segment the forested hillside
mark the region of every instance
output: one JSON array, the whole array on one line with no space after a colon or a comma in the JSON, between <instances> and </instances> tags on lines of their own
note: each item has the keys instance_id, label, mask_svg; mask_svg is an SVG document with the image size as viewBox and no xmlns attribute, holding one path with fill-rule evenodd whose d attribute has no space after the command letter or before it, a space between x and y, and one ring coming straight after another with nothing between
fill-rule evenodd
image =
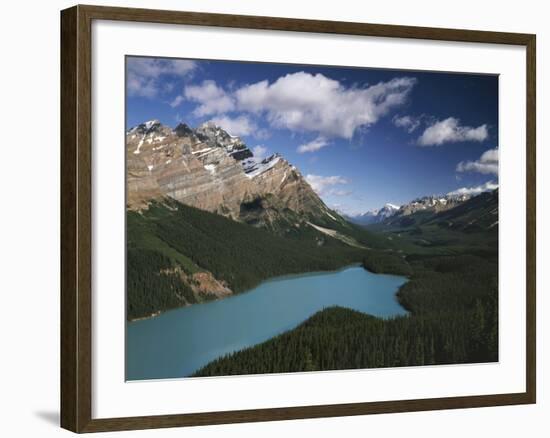
<instances>
[{"instance_id":1,"label":"forested hillside","mask_svg":"<svg viewBox=\"0 0 550 438\"><path fill-rule=\"evenodd\" d=\"M287 274L336 269L349 264L362 261L367 250L350 246L317 231L304 223L301 228L302 232L283 237L262 229L228 219L222 216L184 205L176 201L166 199L165 201L152 203L146 211L127 211L128 320L150 315L156 312L199 301L204 298L193 293L186 280L187 276L202 271L211 273L213 277L227 285L235 294L251 288L266 278ZM380 237L355 227L350 227L350 233L360 241L367 244L380 245Z\"/></svg>"}]
</instances>

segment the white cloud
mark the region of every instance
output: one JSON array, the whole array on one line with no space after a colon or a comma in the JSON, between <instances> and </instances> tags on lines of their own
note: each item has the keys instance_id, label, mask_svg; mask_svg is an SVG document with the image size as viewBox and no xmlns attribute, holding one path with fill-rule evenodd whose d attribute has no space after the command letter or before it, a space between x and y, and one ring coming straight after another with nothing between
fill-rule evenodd
<instances>
[{"instance_id":1,"label":"white cloud","mask_svg":"<svg viewBox=\"0 0 550 438\"><path fill-rule=\"evenodd\" d=\"M458 189L454 191L449 192L448 195L477 195L481 193L494 190L498 188L498 183L493 181L489 181L481 185L473 187L463 187Z\"/></svg>"},{"instance_id":2,"label":"white cloud","mask_svg":"<svg viewBox=\"0 0 550 438\"><path fill-rule=\"evenodd\" d=\"M244 111L265 113L268 121L274 127L303 132L316 132L322 136L333 137L351 138L358 127L372 125L393 108L404 103L416 80L408 77L397 78L363 88L353 87L346 87L339 82L320 74L313 75L305 72L284 75L271 83L266 80L245 86L235 91L238 108Z\"/></svg>"},{"instance_id":3,"label":"white cloud","mask_svg":"<svg viewBox=\"0 0 550 438\"><path fill-rule=\"evenodd\" d=\"M179 95L175 97L170 104L171 107L174 108L178 106L185 100L184 96L180 95Z\"/></svg>"},{"instance_id":4,"label":"white cloud","mask_svg":"<svg viewBox=\"0 0 550 438\"><path fill-rule=\"evenodd\" d=\"M326 195L339 196L343 197L344 196L348 196L352 194L353 192L352 190L348 190L333 188L334 189L330 189L324 194Z\"/></svg>"},{"instance_id":5,"label":"white cloud","mask_svg":"<svg viewBox=\"0 0 550 438\"><path fill-rule=\"evenodd\" d=\"M416 82L414 78L403 77L361 88L357 87L346 87L339 82L320 74L313 75L305 72L284 75L271 83L266 80L244 86L233 91L227 91L212 80L205 80L201 84L186 86L181 96L177 96L171 103L172 107L178 107L185 99L199 104L192 113L196 116L223 115L238 110L243 112L263 114L272 127L288 129L297 132L317 132L320 138L302 147L303 152L313 151L316 146L323 147L327 145L326 138L334 137L351 138L357 128L371 126L392 109L404 103L409 93ZM266 137L265 130L256 132L258 137Z\"/></svg>"},{"instance_id":6,"label":"white cloud","mask_svg":"<svg viewBox=\"0 0 550 438\"><path fill-rule=\"evenodd\" d=\"M461 126L459 120L453 117L450 117L441 121L437 121L425 129L425 130L418 140L418 144L422 146L428 146L439 145L450 142L458 142L473 141L482 142L488 138L488 132L487 125L484 124L476 128L465 126Z\"/></svg>"},{"instance_id":7,"label":"white cloud","mask_svg":"<svg viewBox=\"0 0 550 438\"><path fill-rule=\"evenodd\" d=\"M196 63L189 60L175 60L152 58L131 57L127 59L127 91L130 96L139 96L151 98L156 97L161 90L161 85L159 79L162 75L186 76L191 73L196 67Z\"/></svg>"},{"instance_id":8,"label":"white cloud","mask_svg":"<svg viewBox=\"0 0 550 438\"><path fill-rule=\"evenodd\" d=\"M190 100L199 103L199 105L193 112L195 115L200 117L205 115L220 114L234 110L235 105L232 97L225 92L224 89L218 86L214 80L205 80L199 85L191 85L185 87L183 95Z\"/></svg>"},{"instance_id":9,"label":"white cloud","mask_svg":"<svg viewBox=\"0 0 550 438\"><path fill-rule=\"evenodd\" d=\"M211 121L222 128L228 133L233 136L239 136L254 135L258 130L256 124L247 117L242 115L235 118L232 118L227 116L223 116L212 118Z\"/></svg>"},{"instance_id":10,"label":"white cloud","mask_svg":"<svg viewBox=\"0 0 550 438\"><path fill-rule=\"evenodd\" d=\"M315 192L320 195L326 195L331 194L335 195L336 191L332 186L339 185L344 185L350 183L347 179L341 176L323 176L311 174L307 174L305 178Z\"/></svg>"},{"instance_id":11,"label":"white cloud","mask_svg":"<svg viewBox=\"0 0 550 438\"><path fill-rule=\"evenodd\" d=\"M320 136L315 139L307 143L301 144L297 149L298 153L314 152L319 150L329 145L329 143L324 137Z\"/></svg>"},{"instance_id":12,"label":"white cloud","mask_svg":"<svg viewBox=\"0 0 550 438\"><path fill-rule=\"evenodd\" d=\"M254 147L253 147L252 151L255 159L258 161L260 161L266 157L268 153L268 148L262 145L258 145Z\"/></svg>"},{"instance_id":13,"label":"white cloud","mask_svg":"<svg viewBox=\"0 0 550 438\"><path fill-rule=\"evenodd\" d=\"M153 98L157 95L159 90L156 81L153 79L149 79L141 77L134 75L128 74L126 83L128 95L131 96L138 96L142 97Z\"/></svg>"},{"instance_id":14,"label":"white cloud","mask_svg":"<svg viewBox=\"0 0 550 438\"><path fill-rule=\"evenodd\" d=\"M456 168L456 172L476 172L484 174L491 174L498 175L499 161L499 155L498 148L494 148L496 149L491 149L484 152L478 160L472 161L463 161L459 163Z\"/></svg>"},{"instance_id":15,"label":"white cloud","mask_svg":"<svg viewBox=\"0 0 550 438\"><path fill-rule=\"evenodd\" d=\"M416 117L408 115L400 116L395 115L392 119L392 121L396 127L402 128L409 133L414 132L420 125L422 116L420 117Z\"/></svg>"}]
</instances>

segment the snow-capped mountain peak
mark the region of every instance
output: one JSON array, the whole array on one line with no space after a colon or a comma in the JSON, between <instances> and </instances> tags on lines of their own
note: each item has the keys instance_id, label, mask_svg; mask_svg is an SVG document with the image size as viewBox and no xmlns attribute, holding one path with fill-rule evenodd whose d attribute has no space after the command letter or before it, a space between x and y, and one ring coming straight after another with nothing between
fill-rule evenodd
<instances>
[{"instance_id":1,"label":"snow-capped mountain peak","mask_svg":"<svg viewBox=\"0 0 550 438\"><path fill-rule=\"evenodd\" d=\"M160 124L159 120L155 119L154 120L150 120L145 122L144 124L146 128L147 129L149 130L150 129L156 125L160 125Z\"/></svg>"},{"instance_id":2,"label":"snow-capped mountain peak","mask_svg":"<svg viewBox=\"0 0 550 438\"><path fill-rule=\"evenodd\" d=\"M171 197L182 203L230 217L257 226L296 227L305 219L317 218L319 223L338 222L342 219L333 215L298 170L280 155L275 154L263 159L255 157L253 153L239 137L232 136L222 128L211 122L205 123L194 129L184 123L180 123L173 129L154 120L141 124L129 130L126 136L128 188L128 208L139 210L147 207L152 199Z\"/></svg>"},{"instance_id":3,"label":"snow-capped mountain peak","mask_svg":"<svg viewBox=\"0 0 550 438\"><path fill-rule=\"evenodd\" d=\"M150 120L132 127L127 133L128 134L142 134L140 135L146 134L150 132L156 131L157 129L161 127L161 123L157 120L156 119L154 120Z\"/></svg>"},{"instance_id":4,"label":"snow-capped mountain peak","mask_svg":"<svg viewBox=\"0 0 550 438\"><path fill-rule=\"evenodd\" d=\"M250 151L240 137L230 135L229 133L222 128L211 121L209 121L200 125L194 132L198 139L210 147L216 147L223 146L229 153L233 154L235 159L240 160L251 157L252 155Z\"/></svg>"},{"instance_id":5,"label":"snow-capped mountain peak","mask_svg":"<svg viewBox=\"0 0 550 438\"><path fill-rule=\"evenodd\" d=\"M381 222L391 217L397 213L401 207L397 205L390 203L386 203L382 208L378 209L371 210L359 215L353 216L348 216L348 219L353 222L358 224L365 225Z\"/></svg>"}]
</instances>

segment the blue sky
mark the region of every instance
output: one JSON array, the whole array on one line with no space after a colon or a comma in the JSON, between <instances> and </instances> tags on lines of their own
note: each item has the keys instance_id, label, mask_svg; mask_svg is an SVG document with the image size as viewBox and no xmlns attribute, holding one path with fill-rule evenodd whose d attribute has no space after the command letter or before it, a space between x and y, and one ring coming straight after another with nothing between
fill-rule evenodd
<instances>
[{"instance_id":1,"label":"blue sky","mask_svg":"<svg viewBox=\"0 0 550 438\"><path fill-rule=\"evenodd\" d=\"M349 214L356 214L383 206L387 202L400 205L420 196L453 192L475 193L496 187L498 180L498 77L485 75L261 63L127 57L127 129L152 118L173 127L182 121L193 127L212 119L233 135L238 135L260 157L277 152L297 167L328 205Z\"/></svg>"}]
</instances>

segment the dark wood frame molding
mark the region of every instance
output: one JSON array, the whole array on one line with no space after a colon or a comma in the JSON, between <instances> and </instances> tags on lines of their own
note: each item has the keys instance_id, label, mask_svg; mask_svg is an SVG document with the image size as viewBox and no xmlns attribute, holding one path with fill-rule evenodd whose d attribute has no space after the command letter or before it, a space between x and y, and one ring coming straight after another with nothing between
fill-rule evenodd
<instances>
[{"instance_id":1,"label":"dark wood frame molding","mask_svg":"<svg viewBox=\"0 0 550 438\"><path fill-rule=\"evenodd\" d=\"M326 21L155 10L86 6L80 5L61 11L61 426L75 432L92 432L295 419L479 407L536 403L536 398L536 195L536 124L536 36L531 34L510 33ZM527 158L527 275L526 292L527 312L526 391L522 393L344 404L153 416L92 419L92 399L91 238L91 179L92 175L91 138L91 25L93 20L109 20L190 25L355 35L516 45L526 46Z\"/></svg>"}]
</instances>

